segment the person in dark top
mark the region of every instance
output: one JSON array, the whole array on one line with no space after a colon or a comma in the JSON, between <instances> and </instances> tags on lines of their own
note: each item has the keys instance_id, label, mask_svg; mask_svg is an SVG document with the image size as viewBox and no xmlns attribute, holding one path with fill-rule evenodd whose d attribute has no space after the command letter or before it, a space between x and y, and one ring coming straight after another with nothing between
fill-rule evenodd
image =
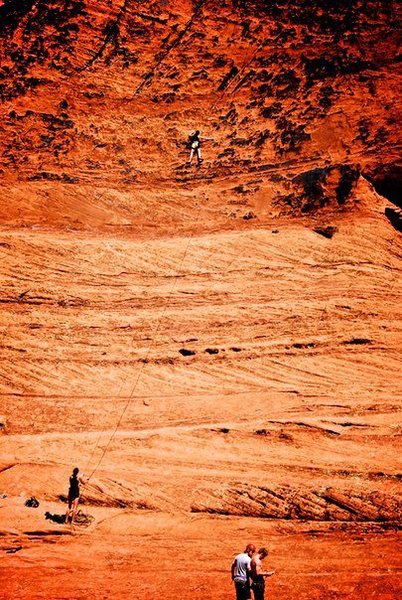
<instances>
[{"instance_id":1,"label":"person in dark top","mask_svg":"<svg viewBox=\"0 0 402 600\"><path fill-rule=\"evenodd\" d=\"M85 479L82 475L78 475L79 471L78 467L74 468L69 480L68 503L68 508L65 519L65 523L72 523L76 517L80 495L80 483L84 484L89 479L87 478Z\"/></svg>"},{"instance_id":2,"label":"person in dark top","mask_svg":"<svg viewBox=\"0 0 402 600\"><path fill-rule=\"evenodd\" d=\"M190 166L195 152L197 156L198 165L201 165L203 161L201 154L201 146L204 141L213 141L213 138L208 138L204 136L200 137L201 131L197 130L189 134L187 146L190 150L190 154L188 163Z\"/></svg>"},{"instance_id":3,"label":"person in dark top","mask_svg":"<svg viewBox=\"0 0 402 600\"><path fill-rule=\"evenodd\" d=\"M194 154L195 152L197 155L198 164L201 164L202 160L203 160L201 156L201 147L200 132L201 131L197 130L196 131L190 134L188 143L190 150L189 164L191 164Z\"/></svg>"}]
</instances>

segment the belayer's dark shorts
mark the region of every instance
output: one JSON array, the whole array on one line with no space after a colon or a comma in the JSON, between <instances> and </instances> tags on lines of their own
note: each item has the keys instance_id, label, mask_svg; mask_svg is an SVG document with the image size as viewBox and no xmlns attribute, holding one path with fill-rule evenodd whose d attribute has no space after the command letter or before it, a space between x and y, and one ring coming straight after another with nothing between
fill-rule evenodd
<instances>
[{"instance_id":1,"label":"belayer's dark shorts","mask_svg":"<svg viewBox=\"0 0 402 600\"><path fill-rule=\"evenodd\" d=\"M251 596L250 586L247 581L237 580L235 578L234 582L236 591L236 600L250 600Z\"/></svg>"},{"instance_id":2,"label":"belayer's dark shorts","mask_svg":"<svg viewBox=\"0 0 402 600\"><path fill-rule=\"evenodd\" d=\"M75 499L79 498L79 494L69 494L68 497L68 507L71 508L72 504Z\"/></svg>"}]
</instances>

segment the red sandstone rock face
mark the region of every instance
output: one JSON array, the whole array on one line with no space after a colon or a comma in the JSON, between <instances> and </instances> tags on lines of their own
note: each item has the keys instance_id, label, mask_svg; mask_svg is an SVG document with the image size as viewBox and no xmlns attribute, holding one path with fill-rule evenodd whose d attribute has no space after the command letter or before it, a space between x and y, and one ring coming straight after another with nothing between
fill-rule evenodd
<instances>
[{"instance_id":1,"label":"red sandstone rock face","mask_svg":"<svg viewBox=\"0 0 402 600\"><path fill-rule=\"evenodd\" d=\"M7 600L46 598L227 599L233 592L228 575L231 559L249 541L269 546L276 575L269 583L271 596L283 600L375 597L388 600L401 596L399 554L401 513L400 431L401 267L400 166L398 162L398 56L395 2L263 1L159 1L4 0L0 4L1 191L0 196L1 315L0 422L0 549L8 572L3 594ZM68 477L75 464L92 476L82 495L83 510L95 520L69 529L51 518L64 512ZM188 132L198 128L204 137L202 166L186 165ZM38 510L23 505L31 494L41 501Z\"/></svg>"},{"instance_id":2,"label":"red sandstone rock face","mask_svg":"<svg viewBox=\"0 0 402 600\"><path fill-rule=\"evenodd\" d=\"M210 194L215 194L218 181L239 180L249 195L263 198L263 211L309 211L328 204L344 206L350 198L358 173L376 173L378 178L397 163L397 116L398 96L395 72L397 64L396 8L393 2L386 3L353 1L339 8L328 2L269 2L223 2L218 10L213 2L86 2L4 2L0 9L3 23L1 41L2 155L3 172L12 186L10 192L20 206L19 223L30 210L18 201L22 181L28 181L37 204L50 206L46 193L49 180L57 196L76 196L105 212L103 192L111 187L127 193L152 185L183 195L185 188L203 183ZM182 165L188 152L183 148L189 131L197 127L212 140L204 145L205 161L202 171L195 173ZM87 213L73 222L80 227L103 224ZM130 207L120 206L120 220L138 223L138 214L130 220ZM330 177L329 190L313 188L318 168L322 188ZM301 200L301 180L313 181ZM70 207L62 217L68 223Z\"/></svg>"}]
</instances>

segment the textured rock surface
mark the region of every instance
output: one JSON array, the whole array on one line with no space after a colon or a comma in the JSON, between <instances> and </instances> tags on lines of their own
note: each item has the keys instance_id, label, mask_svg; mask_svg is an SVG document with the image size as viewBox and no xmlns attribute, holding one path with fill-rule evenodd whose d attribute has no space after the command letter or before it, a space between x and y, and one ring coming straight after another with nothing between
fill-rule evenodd
<instances>
[{"instance_id":1,"label":"textured rock surface","mask_svg":"<svg viewBox=\"0 0 402 600\"><path fill-rule=\"evenodd\" d=\"M401 455L401 221L398 94L400 60L397 35L397 3L368 0L272 1L150 0L4 0L0 2L0 271L1 275L0 422L0 551L8 575L2 588L5 600L114 598L221 600L233 593L227 572L233 556L249 541L268 546L276 576L269 581L271 596L283 600L400 598ZM92 477L82 495L82 510L95 519L72 529L61 524L69 472L75 464ZM202 167L188 166L187 133L198 128L204 137ZM23 505L32 494L41 502L37 510Z\"/></svg>"},{"instance_id":2,"label":"textured rock surface","mask_svg":"<svg viewBox=\"0 0 402 600\"><path fill-rule=\"evenodd\" d=\"M203 0L160 3L116 1L21 2L7 1L0 7L3 26L1 32L2 166L13 202L12 210L3 210L2 219L21 225L34 222L85 228L108 224L131 226L136 232L145 224L160 231L159 219L154 220L151 199L144 204L152 211L137 211L127 197L148 196L150 186L162 204L173 210L188 198L188 188L202 187L206 195L222 194L222 188L244 187L250 204L257 200L259 218L279 212L309 212L323 206L346 207L353 203L355 179L362 171L379 181L389 172L398 172L398 89L395 71L398 65L396 3L355 0L339 7L328 1L298 3L278 2L222 2L217 13L214 3ZM195 173L181 164L183 145L190 129L198 126L211 141L206 144L204 169ZM219 206L213 223L221 225L227 218ZM189 225L195 226L197 214L191 214ZM174 228L183 227L182 219L175 219ZM73 199L83 207L73 210ZM30 198L24 193L29 180Z\"/></svg>"},{"instance_id":3,"label":"textured rock surface","mask_svg":"<svg viewBox=\"0 0 402 600\"><path fill-rule=\"evenodd\" d=\"M374 492L355 490L339 490L332 488L314 490L299 488L293 489L289 486L273 489L243 485L233 485L233 487L217 491L208 499L204 501L200 500L192 506L193 512L203 512L228 515L237 515L254 516L273 519L298 519L324 521L395 521L400 523L402 507L401 498L394 495L382 495L376 487Z\"/></svg>"}]
</instances>

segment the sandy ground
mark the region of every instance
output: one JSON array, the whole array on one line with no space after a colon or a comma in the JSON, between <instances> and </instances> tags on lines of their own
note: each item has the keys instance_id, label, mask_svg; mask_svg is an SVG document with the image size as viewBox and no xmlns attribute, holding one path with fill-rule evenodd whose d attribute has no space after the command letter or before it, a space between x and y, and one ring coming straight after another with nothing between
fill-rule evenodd
<instances>
[{"instance_id":1,"label":"sandy ground","mask_svg":"<svg viewBox=\"0 0 402 600\"><path fill-rule=\"evenodd\" d=\"M8 571L4 591L6 598L52 598L56 599L111 598L213 598L222 599L234 596L228 573L231 559L249 537L259 543L268 543L272 555L265 561L277 572L269 581L267 596L280 599L365 598L396 599L401 593L400 535L395 532L374 531L369 533L358 525L354 526L310 524L274 523L261 520L227 517L182 516L163 513L124 513L102 518L92 530L56 537L50 532L28 534L22 551L4 558Z\"/></svg>"}]
</instances>

